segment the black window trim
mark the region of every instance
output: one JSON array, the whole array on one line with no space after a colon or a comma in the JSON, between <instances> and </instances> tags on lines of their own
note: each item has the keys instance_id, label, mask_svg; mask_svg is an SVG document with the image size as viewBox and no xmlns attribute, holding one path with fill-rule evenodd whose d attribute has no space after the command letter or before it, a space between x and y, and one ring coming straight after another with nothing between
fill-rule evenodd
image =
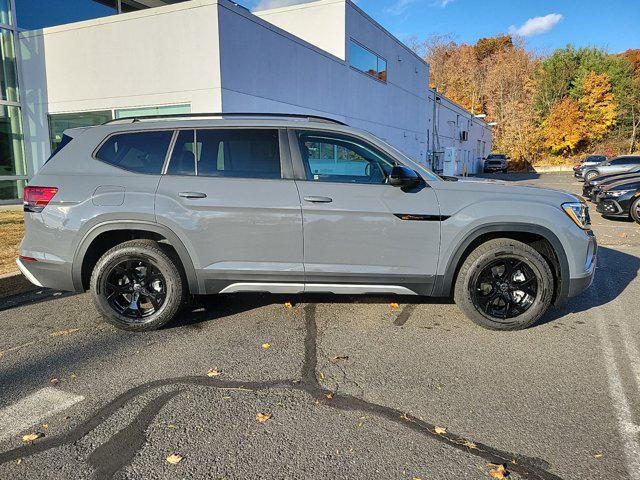
<instances>
[{"instance_id":1,"label":"black window trim","mask_svg":"<svg viewBox=\"0 0 640 480\"><path fill-rule=\"evenodd\" d=\"M91 155L91 158L104 164L134 174L143 175L158 176L162 174L162 170L167 160L167 155L171 149L173 140L175 136L175 128L154 128L150 129L143 129L121 130L110 133L102 139L94 149ZM154 132L159 132L162 131L173 131L172 136L168 145L163 164L160 172L156 173L139 172L116 165L105 161L97 157L97 153L110 138L116 135L135 133Z\"/></svg>"},{"instance_id":2,"label":"black window trim","mask_svg":"<svg viewBox=\"0 0 640 480\"><path fill-rule=\"evenodd\" d=\"M200 178L207 178L211 179L216 178L243 180L249 179L253 180L270 181L291 180L295 179L289 145L286 135L287 135L286 128L274 126L233 125L235 126L188 126L173 128L174 131L161 172L162 176L182 176L197 177L197 171L195 175L177 175L168 173L168 170L171 158L180 131L189 130L228 130L274 130L278 132L278 142L280 165L280 178L242 177L227 177L203 176ZM149 130L155 131L154 128Z\"/></svg>"}]
</instances>

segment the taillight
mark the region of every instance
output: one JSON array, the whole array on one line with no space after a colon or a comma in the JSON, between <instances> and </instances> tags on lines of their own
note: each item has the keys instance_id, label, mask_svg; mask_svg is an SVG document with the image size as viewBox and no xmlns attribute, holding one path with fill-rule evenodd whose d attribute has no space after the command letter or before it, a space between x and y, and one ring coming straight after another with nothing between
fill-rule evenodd
<instances>
[{"instance_id":1,"label":"taillight","mask_svg":"<svg viewBox=\"0 0 640 480\"><path fill-rule=\"evenodd\" d=\"M57 187L26 186L24 189L24 211L37 213L41 212L44 208L51 200L58 190Z\"/></svg>"}]
</instances>

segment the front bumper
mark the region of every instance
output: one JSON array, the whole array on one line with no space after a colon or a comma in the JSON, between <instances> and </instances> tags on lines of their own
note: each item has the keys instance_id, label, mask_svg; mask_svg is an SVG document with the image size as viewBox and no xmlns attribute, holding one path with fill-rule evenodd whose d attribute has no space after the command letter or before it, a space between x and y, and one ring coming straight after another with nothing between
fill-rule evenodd
<instances>
[{"instance_id":1,"label":"front bumper","mask_svg":"<svg viewBox=\"0 0 640 480\"><path fill-rule=\"evenodd\" d=\"M592 283L594 278L597 262L597 251L598 247L596 238L592 233L589 242L588 252L585 264L585 270L582 274L569 279L569 283L567 297L573 297L579 294L588 288Z\"/></svg>"},{"instance_id":2,"label":"front bumper","mask_svg":"<svg viewBox=\"0 0 640 480\"><path fill-rule=\"evenodd\" d=\"M484 168L484 172L486 173L497 172L501 172L506 170L508 168L505 166L485 166Z\"/></svg>"}]
</instances>

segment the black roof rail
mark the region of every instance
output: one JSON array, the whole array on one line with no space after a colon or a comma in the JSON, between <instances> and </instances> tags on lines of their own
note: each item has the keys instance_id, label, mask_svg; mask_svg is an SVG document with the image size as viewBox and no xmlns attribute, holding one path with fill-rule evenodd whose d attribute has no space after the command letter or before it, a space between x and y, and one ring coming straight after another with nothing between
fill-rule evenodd
<instances>
[{"instance_id":1,"label":"black roof rail","mask_svg":"<svg viewBox=\"0 0 640 480\"><path fill-rule=\"evenodd\" d=\"M192 118L197 119L202 118L223 117L272 117L305 119L309 121L313 121L343 125L347 125L339 120L321 116L289 113L284 113L230 112L221 112L219 113L190 113L172 114L126 117L109 120L103 123L102 125L114 123L131 123L152 120L160 120L185 119Z\"/></svg>"}]
</instances>

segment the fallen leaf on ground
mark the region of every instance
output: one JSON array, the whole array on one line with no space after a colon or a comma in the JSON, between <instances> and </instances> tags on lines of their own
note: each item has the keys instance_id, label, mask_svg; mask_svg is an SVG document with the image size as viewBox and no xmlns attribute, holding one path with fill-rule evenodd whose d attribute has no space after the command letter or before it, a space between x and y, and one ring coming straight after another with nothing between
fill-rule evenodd
<instances>
[{"instance_id":1,"label":"fallen leaf on ground","mask_svg":"<svg viewBox=\"0 0 640 480\"><path fill-rule=\"evenodd\" d=\"M389 304L391 308L397 309L399 307L398 303L391 303Z\"/></svg>"},{"instance_id":2,"label":"fallen leaf on ground","mask_svg":"<svg viewBox=\"0 0 640 480\"><path fill-rule=\"evenodd\" d=\"M333 399L334 395L333 391L325 394L325 397L330 400Z\"/></svg>"},{"instance_id":3,"label":"fallen leaf on ground","mask_svg":"<svg viewBox=\"0 0 640 480\"><path fill-rule=\"evenodd\" d=\"M175 424L168 424L167 427L171 429L175 429L176 428Z\"/></svg>"},{"instance_id":4,"label":"fallen leaf on ground","mask_svg":"<svg viewBox=\"0 0 640 480\"><path fill-rule=\"evenodd\" d=\"M49 424L45 423L44 423L41 425L43 429L47 429L49 428Z\"/></svg>"},{"instance_id":5,"label":"fallen leaf on ground","mask_svg":"<svg viewBox=\"0 0 640 480\"><path fill-rule=\"evenodd\" d=\"M173 453L166 458L166 460L168 463L173 465L177 464L181 462L183 458L181 455Z\"/></svg>"},{"instance_id":6,"label":"fallen leaf on ground","mask_svg":"<svg viewBox=\"0 0 640 480\"><path fill-rule=\"evenodd\" d=\"M435 433L439 435L445 434L447 432L446 428L437 426L435 428Z\"/></svg>"},{"instance_id":7,"label":"fallen leaf on ground","mask_svg":"<svg viewBox=\"0 0 640 480\"><path fill-rule=\"evenodd\" d=\"M288 309L291 309L293 306L291 302L284 302L284 307Z\"/></svg>"},{"instance_id":8,"label":"fallen leaf on ground","mask_svg":"<svg viewBox=\"0 0 640 480\"><path fill-rule=\"evenodd\" d=\"M22 441L25 442L30 442L34 441L39 438L43 436L43 434L39 432L35 432L35 433L26 434L22 437Z\"/></svg>"},{"instance_id":9,"label":"fallen leaf on ground","mask_svg":"<svg viewBox=\"0 0 640 480\"><path fill-rule=\"evenodd\" d=\"M495 465L491 464L492 468L489 473L492 478L500 479L504 479L508 477L509 476L509 472L507 470L504 465Z\"/></svg>"},{"instance_id":10,"label":"fallen leaf on ground","mask_svg":"<svg viewBox=\"0 0 640 480\"><path fill-rule=\"evenodd\" d=\"M268 343L263 343L262 346L263 349L267 349L270 348L271 345Z\"/></svg>"},{"instance_id":11,"label":"fallen leaf on ground","mask_svg":"<svg viewBox=\"0 0 640 480\"><path fill-rule=\"evenodd\" d=\"M61 336L69 334L76 332L80 330L79 328L72 328L74 329L70 329L58 331L51 333L50 336L53 337Z\"/></svg>"},{"instance_id":12,"label":"fallen leaf on ground","mask_svg":"<svg viewBox=\"0 0 640 480\"><path fill-rule=\"evenodd\" d=\"M627 233L623 232L621 232L617 235L621 238L627 238Z\"/></svg>"},{"instance_id":13,"label":"fallen leaf on ground","mask_svg":"<svg viewBox=\"0 0 640 480\"><path fill-rule=\"evenodd\" d=\"M477 445L474 443L469 441L465 441L464 446L465 446L470 449L477 449Z\"/></svg>"},{"instance_id":14,"label":"fallen leaf on ground","mask_svg":"<svg viewBox=\"0 0 640 480\"><path fill-rule=\"evenodd\" d=\"M598 459L603 457L603 454L594 454L594 458Z\"/></svg>"},{"instance_id":15,"label":"fallen leaf on ground","mask_svg":"<svg viewBox=\"0 0 640 480\"><path fill-rule=\"evenodd\" d=\"M323 372L320 372L319 375L320 379L323 379L321 380L325 379L325 376Z\"/></svg>"},{"instance_id":16,"label":"fallen leaf on ground","mask_svg":"<svg viewBox=\"0 0 640 480\"><path fill-rule=\"evenodd\" d=\"M256 415L256 420L261 423L264 423L268 421L272 416L272 414L270 413L266 413L258 412Z\"/></svg>"},{"instance_id":17,"label":"fallen leaf on ground","mask_svg":"<svg viewBox=\"0 0 640 480\"><path fill-rule=\"evenodd\" d=\"M206 375L209 377L215 377L220 375L221 373L219 370L215 369L210 369L207 373Z\"/></svg>"},{"instance_id":18,"label":"fallen leaf on ground","mask_svg":"<svg viewBox=\"0 0 640 480\"><path fill-rule=\"evenodd\" d=\"M16 460L16 464L19 465L21 464L22 460L21 458L20 458Z\"/></svg>"},{"instance_id":19,"label":"fallen leaf on ground","mask_svg":"<svg viewBox=\"0 0 640 480\"><path fill-rule=\"evenodd\" d=\"M76 379L77 377L78 376L74 373L73 373L70 375L71 379Z\"/></svg>"},{"instance_id":20,"label":"fallen leaf on ground","mask_svg":"<svg viewBox=\"0 0 640 480\"><path fill-rule=\"evenodd\" d=\"M343 355L345 356L336 356L331 359L332 364L333 363L337 363L343 361L345 361L349 359L349 356Z\"/></svg>"},{"instance_id":21,"label":"fallen leaf on ground","mask_svg":"<svg viewBox=\"0 0 640 480\"><path fill-rule=\"evenodd\" d=\"M54 377L54 379L53 377L50 381L50 383L53 385L55 385L59 383L59 379Z\"/></svg>"}]
</instances>

